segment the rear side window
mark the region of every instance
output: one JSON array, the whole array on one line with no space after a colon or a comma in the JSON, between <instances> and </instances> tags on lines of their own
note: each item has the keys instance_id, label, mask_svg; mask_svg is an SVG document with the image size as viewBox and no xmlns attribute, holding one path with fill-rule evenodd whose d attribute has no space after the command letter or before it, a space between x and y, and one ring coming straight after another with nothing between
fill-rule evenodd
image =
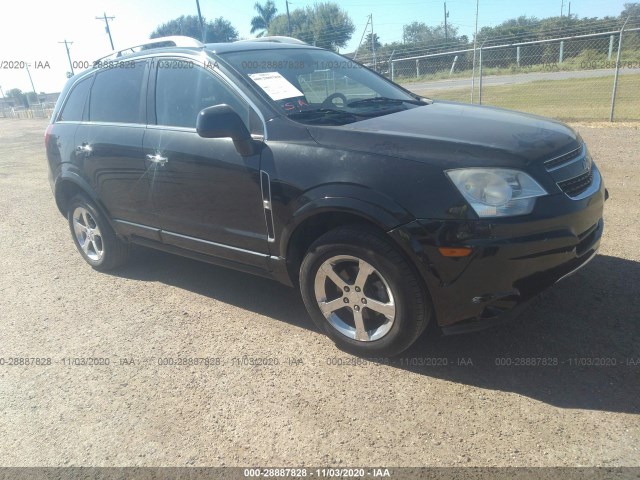
<instances>
[{"instance_id":1,"label":"rear side window","mask_svg":"<svg viewBox=\"0 0 640 480\"><path fill-rule=\"evenodd\" d=\"M125 62L119 66L115 66L97 74L91 92L89 115L89 121L124 123L141 123L142 99L142 86L145 68L145 62Z\"/></svg>"},{"instance_id":2,"label":"rear side window","mask_svg":"<svg viewBox=\"0 0 640 480\"><path fill-rule=\"evenodd\" d=\"M222 104L229 104L249 126L249 107L237 97L232 90L217 77L189 61L166 59L157 63L156 98L156 116L158 125L173 126L195 128L197 115L203 109L207 107Z\"/></svg>"},{"instance_id":3,"label":"rear side window","mask_svg":"<svg viewBox=\"0 0 640 480\"><path fill-rule=\"evenodd\" d=\"M84 109L93 77L89 77L77 83L73 88L68 98L58 119L60 121L82 121Z\"/></svg>"}]
</instances>

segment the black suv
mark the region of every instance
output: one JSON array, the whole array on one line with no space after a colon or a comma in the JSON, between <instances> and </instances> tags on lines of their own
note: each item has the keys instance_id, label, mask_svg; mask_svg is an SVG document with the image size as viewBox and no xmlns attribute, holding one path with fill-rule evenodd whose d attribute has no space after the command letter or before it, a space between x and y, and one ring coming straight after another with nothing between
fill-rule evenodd
<instances>
[{"instance_id":1,"label":"black suv","mask_svg":"<svg viewBox=\"0 0 640 480\"><path fill-rule=\"evenodd\" d=\"M428 100L406 90L348 58L283 37L208 45L183 37L166 37L95 62L94 67L70 79L57 103L45 139L51 183L59 211L67 217L74 241L82 257L96 270L108 270L123 264L133 243L268 277L299 288L313 321L342 348L366 355L393 355L403 351L434 321L446 334L487 327L552 284L586 264L596 253L603 231L603 209L606 193L601 176L578 133L556 121L500 109Z\"/></svg>"}]
</instances>

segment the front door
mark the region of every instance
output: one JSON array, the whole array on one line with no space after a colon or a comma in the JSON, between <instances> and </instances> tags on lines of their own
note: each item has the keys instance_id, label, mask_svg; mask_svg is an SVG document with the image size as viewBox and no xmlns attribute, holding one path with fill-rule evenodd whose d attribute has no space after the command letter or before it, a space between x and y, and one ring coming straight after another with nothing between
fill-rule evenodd
<instances>
[{"instance_id":1,"label":"front door","mask_svg":"<svg viewBox=\"0 0 640 480\"><path fill-rule=\"evenodd\" d=\"M249 123L250 107L241 99L215 74L186 60L165 59L155 62L156 82L149 94L155 101L155 125L148 125L144 140L144 151L151 174L151 191L163 241L184 248L240 262L265 266L268 253L268 243L260 183L260 154L247 157L238 154L231 139L205 139L197 135L195 128L197 114L205 107L224 103L230 105Z\"/></svg>"}]
</instances>

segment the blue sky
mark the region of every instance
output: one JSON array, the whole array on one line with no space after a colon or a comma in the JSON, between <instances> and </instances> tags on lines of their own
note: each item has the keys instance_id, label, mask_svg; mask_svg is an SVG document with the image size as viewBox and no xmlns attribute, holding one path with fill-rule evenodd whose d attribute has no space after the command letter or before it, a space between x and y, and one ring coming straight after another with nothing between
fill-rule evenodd
<instances>
[{"instance_id":1,"label":"blue sky","mask_svg":"<svg viewBox=\"0 0 640 480\"><path fill-rule=\"evenodd\" d=\"M48 62L49 68L36 69L32 66L31 73L37 91L59 91L64 84L68 64L64 46L56 42L66 39L73 41L71 52L73 60L91 61L111 50L102 23L94 18L103 12L116 17L112 24L112 34L116 48L134 44L139 40L146 38L157 25L180 15L197 13L195 0L62 0L54 3L49 0L22 0L5 5L3 9L5 21L0 29L1 60L17 60L31 63ZM339 5L349 13L356 27L352 40L344 51L353 51L361 38L369 13L373 15L374 28L383 43L402 39L402 26L415 20L437 26L443 19L443 2L439 0L381 0L377 1L357 0L338 0ZM522 15L543 17L560 15L561 0L514 1L510 0L480 0L479 27L496 25L507 19ZM202 12L207 18L225 17L238 29L241 37L250 38L250 19L255 13L253 6L256 1L244 0L229 1L213 0L200 0ZM581 17L618 16L626 0L571 0L571 12ZM459 27L459 33L473 37L476 0L448 0L449 23ZM16 87L26 91L32 90L25 70L0 69L0 85L4 91ZM290 3L290 9L313 5L315 0L296 0ZM280 12L285 13L285 0L275 0ZM37 15L25 15L24 12L37 12ZM565 15L569 0L565 0Z\"/></svg>"}]
</instances>

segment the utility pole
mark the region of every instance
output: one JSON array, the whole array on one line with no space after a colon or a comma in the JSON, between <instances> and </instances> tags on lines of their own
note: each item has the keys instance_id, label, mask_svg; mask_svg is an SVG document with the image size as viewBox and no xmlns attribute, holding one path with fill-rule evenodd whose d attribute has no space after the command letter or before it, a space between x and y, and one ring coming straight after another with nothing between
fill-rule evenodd
<instances>
[{"instance_id":1,"label":"utility pole","mask_svg":"<svg viewBox=\"0 0 640 480\"><path fill-rule=\"evenodd\" d=\"M74 43L72 42L68 42L66 39L62 42L57 42L65 45L69 63L70 69L72 76L75 75L71 59L70 54L69 45Z\"/></svg>"},{"instance_id":2,"label":"utility pole","mask_svg":"<svg viewBox=\"0 0 640 480\"><path fill-rule=\"evenodd\" d=\"M356 60L358 55L359 49L362 43L368 28L369 24L369 23L371 20L371 16L368 16L367 19L367 24L366 24L362 34L361 39L357 48L355 52L353 60Z\"/></svg>"},{"instance_id":3,"label":"utility pole","mask_svg":"<svg viewBox=\"0 0 640 480\"><path fill-rule=\"evenodd\" d=\"M479 1L480 0L476 0L476 13L475 28L474 41L473 60L472 77L471 100L472 105L474 101L475 80L476 58L478 26Z\"/></svg>"},{"instance_id":4,"label":"utility pole","mask_svg":"<svg viewBox=\"0 0 640 480\"><path fill-rule=\"evenodd\" d=\"M286 0L286 8L288 27L288 35L291 36L291 26L289 8L289 2L290 1Z\"/></svg>"},{"instance_id":5,"label":"utility pole","mask_svg":"<svg viewBox=\"0 0 640 480\"><path fill-rule=\"evenodd\" d=\"M110 30L109 24L109 20L112 20L116 18L112 16L108 17L105 12L103 12L103 16L95 17L96 19L104 21L106 26L105 27L106 33L108 34L110 42L111 48L113 50L115 50Z\"/></svg>"},{"instance_id":6,"label":"utility pole","mask_svg":"<svg viewBox=\"0 0 640 480\"><path fill-rule=\"evenodd\" d=\"M570 20L571 14L571 2L569 2L568 5L568 17Z\"/></svg>"},{"instance_id":7,"label":"utility pole","mask_svg":"<svg viewBox=\"0 0 640 480\"><path fill-rule=\"evenodd\" d=\"M449 15L449 12L447 11L446 2L444 2L444 22L445 38L445 42L448 42L448 34L447 19Z\"/></svg>"},{"instance_id":8,"label":"utility pole","mask_svg":"<svg viewBox=\"0 0 640 480\"><path fill-rule=\"evenodd\" d=\"M201 33L201 39L202 43L205 43L205 33L204 24L202 16L200 7L199 0L196 0L197 9L200 27Z\"/></svg>"},{"instance_id":9,"label":"utility pole","mask_svg":"<svg viewBox=\"0 0 640 480\"><path fill-rule=\"evenodd\" d=\"M562 0L561 3L561 7L560 18L564 17L563 16L564 6L564 0Z\"/></svg>"},{"instance_id":10,"label":"utility pole","mask_svg":"<svg viewBox=\"0 0 640 480\"><path fill-rule=\"evenodd\" d=\"M375 47L375 35L373 25L372 14L370 14L371 32L372 53L374 65L374 70L378 69L377 68L377 63Z\"/></svg>"},{"instance_id":11,"label":"utility pole","mask_svg":"<svg viewBox=\"0 0 640 480\"><path fill-rule=\"evenodd\" d=\"M25 64L25 68L28 74L29 78L36 100L37 102L38 100L38 98L36 90L30 73L29 68L30 65L29 64ZM28 100L28 95L27 97L27 102Z\"/></svg>"}]
</instances>

